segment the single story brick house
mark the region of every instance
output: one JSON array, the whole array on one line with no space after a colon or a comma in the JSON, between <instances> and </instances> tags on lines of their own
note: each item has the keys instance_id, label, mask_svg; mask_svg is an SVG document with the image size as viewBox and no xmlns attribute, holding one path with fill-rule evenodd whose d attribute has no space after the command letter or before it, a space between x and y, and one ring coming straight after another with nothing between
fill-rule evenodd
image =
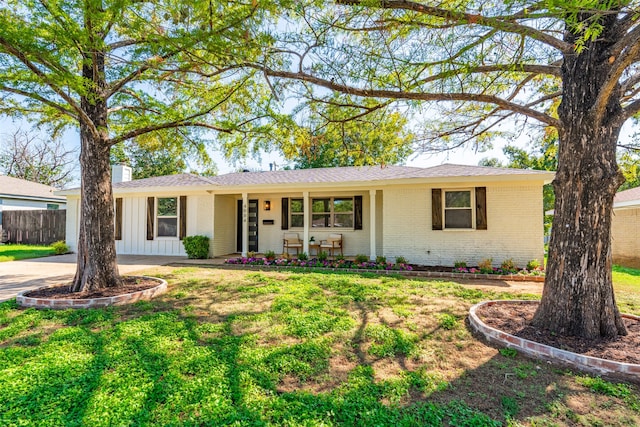
<instances>
[{"instance_id":1,"label":"single story brick house","mask_svg":"<svg viewBox=\"0 0 640 427\"><path fill-rule=\"evenodd\" d=\"M640 268L640 186L632 189L627 190L617 193L614 199L614 214L612 222L612 247L613 263L632 268Z\"/></svg>"},{"instance_id":2,"label":"single story brick house","mask_svg":"<svg viewBox=\"0 0 640 427\"><path fill-rule=\"evenodd\" d=\"M543 260L543 201L542 186L553 179L553 172L445 164L428 168L399 166L349 167L233 173L212 177L184 174L136 180L122 180L114 183L116 247L118 254L185 255L181 239L189 234L210 236L210 256L219 257L240 253L273 251L282 254L284 233L297 233L303 244L302 251L315 256L313 242L324 240L331 234L341 234L345 256L364 254L370 257L385 256L389 261L401 255L412 263L428 265L451 265L456 261L466 261L470 266L490 257L496 266L509 257L521 266L533 259ZM59 192L67 197L67 242L74 251L77 245L80 190L76 189ZM121 170L117 166L113 173L114 178L128 175Z\"/></svg>"}]
</instances>

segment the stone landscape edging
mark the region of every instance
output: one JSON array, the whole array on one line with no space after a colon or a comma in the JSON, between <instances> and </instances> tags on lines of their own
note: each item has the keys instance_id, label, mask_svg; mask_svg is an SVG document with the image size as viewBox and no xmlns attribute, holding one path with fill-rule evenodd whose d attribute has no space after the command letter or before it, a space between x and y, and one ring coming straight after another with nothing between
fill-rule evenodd
<instances>
[{"instance_id":1,"label":"stone landscape edging","mask_svg":"<svg viewBox=\"0 0 640 427\"><path fill-rule=\"evenodd\" d=\"M481 306L499 304L538 304L540 301L528 300L495 300L478 303L472 306L469 312L469 321L472 329L483 336L487 341L515 349L528 356L538 359L555 362L597 375L606 375L620 377L636 383L640 382L640 364L634 364L614 361L575 353L525 339L509 334L489 326L482 322L476 312ZM624 317L640 321L640 316L621 314Z\"/></svg>"},{"instance_id":2,"label":"stone landscape edging","mask_svg":"<svg viewBox=\"0 0 640 427\"><path fill-rule=\"evenodd\" d=\"M384 275L397 274L409 277L418 277L464 279L475 279L492 280L532 282L544 283L544 276L505 275L444 272L405 270L380 270L366 269L344 268L311 267L291 266L274 266L243 264L215 264L197 263L198 264L177 262L168 264L174 266L184 266L243 270L241 269L262 270L292 270L299 271L303 270L312 271L344 272L365 273L379 274Z\"/></svg>"},{"instance_id":3,"label":"stone landscape edging","mask_svg":"<svg viewBox=\"0 0 640 427\"><path fill-rule=\"evenodd\" d=\"M52 286L46 286L21 292L16 296L16 300L19 305L24 307L58 309L77 308L100 308L115 305L122 305L143 300L148 300L167 291L167 281L159 278L147 276L126 276L129 277L140 278L159 282L158 286L130 293L107 297L102 297L82 299L59 299L32 297L24 295L32 292Z\"/></svg>"}]
</instances>

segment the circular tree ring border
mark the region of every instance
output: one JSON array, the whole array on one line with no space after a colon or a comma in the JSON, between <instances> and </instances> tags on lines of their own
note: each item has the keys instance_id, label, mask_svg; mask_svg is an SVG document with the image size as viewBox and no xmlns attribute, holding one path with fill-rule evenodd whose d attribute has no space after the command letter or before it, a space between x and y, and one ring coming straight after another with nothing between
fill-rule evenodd
<instances>
[{"instance_id":1,"label":"circular tree ring border","mask_svg":"<svg viewBox=\"0 0 640 427\"><path fill-rule=\"evenodd\" d=\"M107 297L102 297L82 299L57 299L30 297L26 295L37 290L49 288L51 286L46 286L21 292L16 296L16 300L19 305L23 307L57 309L80 308L100 308L115 305L121 305L128 304L143 300L148 300L167 291L167 282L159 278L147 276L126 276L155 281L159 283L157 286L143 290L130 293Z\"/></svg>"},{"instance_id":2,"label":"circular tree ring border","mask_svg":"<svg viewBox=\"0 0 640 427\"><path fill-rule=\"evenodd\" d=\"M470 308L469 321L473 330L483 336L487 341L517 350L530 357L557 363L594 374L612 376L622 378L636 383L640 382L640 364L633 364L598 358L575 353L525 339L509 334L489 326L482 322L476 313L480 307L501 304L538 304L540 301L520 300L494 300L478 303ZM640 316L622 314L623 317L640 321Z\"/></svg>"}]
</instances>

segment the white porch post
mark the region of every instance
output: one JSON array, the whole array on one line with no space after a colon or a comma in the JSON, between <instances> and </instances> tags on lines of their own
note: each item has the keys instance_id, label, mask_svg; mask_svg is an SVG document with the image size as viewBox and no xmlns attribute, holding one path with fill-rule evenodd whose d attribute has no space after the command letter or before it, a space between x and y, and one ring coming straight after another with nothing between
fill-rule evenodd
<instances>
[{"instance_id":1,"label":"white porch post","mask_svg":"<svg viewBox=\"0 0 640 427\"><path fill-rule=\"evenodd\" d=\"M308 256L309 252L309 238L310 210L311 209L309 199L309 192L304 190L303 195L303 209L304 217L303 215L304 220L303 235L303 250Z\"/></svg>"},{"instance_id":2,"label":"white porch post","mask_svg":"<svg viewBox=\"0 0 640 427\"><path fill-rule=\"evenodd\" d=\"M248 240L249 242L248 235L249 230L248 221L248 193L242 193L242 256L247 258L248 250Z\"/></svg>"},{"instance_id":3,"label":"white porch post","mask_svg":"<svg viewBox=\"0 0 640 427\"><path fill-rule=\"evenodd\" d=\"M369 190L370 206L370 242L370 259L375 260L377 256L376 251L376 190Z\"/></svg>"}]
</instances>

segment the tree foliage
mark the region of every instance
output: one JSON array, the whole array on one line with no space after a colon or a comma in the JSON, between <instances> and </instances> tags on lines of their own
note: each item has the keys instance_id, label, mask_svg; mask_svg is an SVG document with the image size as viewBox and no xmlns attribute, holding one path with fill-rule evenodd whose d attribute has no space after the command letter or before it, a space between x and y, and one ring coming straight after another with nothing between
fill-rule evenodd
<instances>
[{"instance_id":1,"label":"tree foliage","mask_svg":"<svg viewBox=\"0 0 640 427\"><path fill-rule=\"evenodd\" d=\"M407 120L398 112L376 105L364 108L349 107L344 103L338 106L334 103L311 104L307 110L309 116L304 125L297 128L288 144L284 144L282 150L285 157L294 161L296 168L305 168L351 166L397 164L406 160L413 150L414 137L412 133L406 130Z\"/></svg>"},{"instance_id":2,"label":"tree foliage","mask_svg":"<svg viewBox=\"0 0 640 427\"><path fill-rule=\"evenodd\" d=\"M18 129L3 139L0 151L0 171L6 175L59 188L63 188L74 179L73 174L77 156L77 150L68 150L60 140L53 138L47 142L30 132Z\"/></svg>"}]
</instances>

